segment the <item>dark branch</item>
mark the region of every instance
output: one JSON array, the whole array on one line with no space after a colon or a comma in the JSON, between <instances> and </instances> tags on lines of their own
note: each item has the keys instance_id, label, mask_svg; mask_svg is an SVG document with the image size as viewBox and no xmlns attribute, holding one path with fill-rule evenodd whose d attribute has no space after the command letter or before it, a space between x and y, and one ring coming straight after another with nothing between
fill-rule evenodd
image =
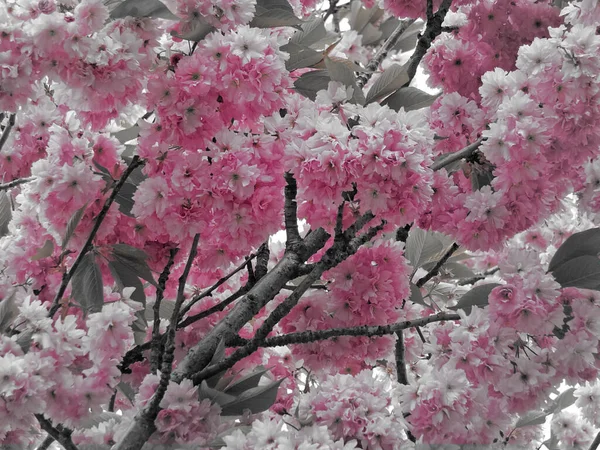
<instances>
[{"instance_id":1,"label":"dark branch","mask_svg":"<svg viewBox=\"0 0 600 450\"><path fill-rule=\"evenodd\" d=\"M58 442L67 450L78 450L76 446L72 443L71 436L72 432L70 430L66 429L59 425L58 424L55 428L52 423L41 414L36 414L35 416L39 423L42 429L48 433L48 435Z\"/></svg>"},{"instance_id":2,"label":"dark branch","mask_svg":"<svg viewBox=\"0 0 600 450\"><path fill-rule=\"evenodd\" d=\"M419 289L426 284L430 279L437 275L440 269L447 261L452 255L460 246L454 242L451 247L427 274L422 278L417 281L416 285Z\"/></svg>"},{"instance_id":3,"label":"dark branch","mask_svg":"<svg viewBox=\"0 0 600 450\"><path fill-rule=\"evenodd\" d=\"M52 436L48 435L44 440L37 448L37 450L47 450L50 446L55 440Z\"/></svg>"},{"instance_id":4,"label":"dark branch","mask_svg":"<svg viewBox=\"0 0 600 450\"><path fill-rule=\"evenodd\" d=\"M395 333L397 337L395 350L396 364L398 382L403 385L408 385L408 376L406 368L405 357L405 350L404 339L402 330L399 330Z\"/></svg>"},{"instance_id":5,"label":"dark branch","mask_svg":"<svg viewBox=\"0 0 600 450\"><path fill-rule=\"evenodd\" d=\"M32 181L35 180L35 177L30 177L26 178L20 178L4 184L0 184L0 191L2 191L10 189L19 185L27 183Z\"/></svg>"},{"instance_id":6,"label":"dark branch","mask_svg":"<svg viewBox=\"0 0 600 450\"><path fill-rule=\"evenodd\" d=\"M16 118L16 114L12 113L9 117L8 123L7 124L3 131L2 135L0 138L0 149L1 151L3 147L7 141L11 130L15 124Z\"/></svg>"},{"instance_id":7,"label":"dark branch","mask_svg":"<svg viewBox=\"0 0 600 450\"><path fill-rule=\"evenodd\" d=\"M589 448L589 450L597 450L600 445L600 431L596 436L594 440L591 444Z\"/></svg>"},{"instance_id":8,"label":"dark branch","mask_svg":"<svg viewBox=\"0 0 600 450\"><path fill-rule=\"evenodd\" d=\"M246 294L249 290L249 286L244 286L227 298L219 303L206 310L192 316L187 317L187 318L178 324L178 329L184 328L189 325L196 322L217 312L223 311L225 308L239 298Z\"/></svg>"},{"instance_id":9,"label":"dark branch","mask_svg":"<svg viewBox=\"0 0 600 450\"><path fill-rule=\"evenodd\" d=\"M173 248L169 250L169 258L158 280L158 287L156 295L156 300L153 306L153 323L150 360L150 369L151 373L155 374L161 365L162 361L163 346L162 345L162 337L160 331L160 306L164 297L164 293L170 274L171 269L174 263L174 260L179 250L178 248Z\"/></svg>"},{"instance_id":10,"label":"dark branch","mask_svg":"<svg viewBox=\"0 0 600 450\"><path fill-rule=\"evenodd\" d=\"M286 171L285 176L286 183L285 190L285 203L284 214L286 234L286 251L287 251L300 244L302 240L300 236L298 228L297 209L297 204L296 200L297 192L297 183L292 173Z\"/></svg>"},{"instance_id":11,"label":"dark branch","mask_svg":"<svg viewBox=\"0 0 600 450\"><path fill-rule=\"evenodd\" d=\"M53 301L52 307L50 308L49 317L53 317L60 307L60 301L72 277L83 259L92 246L92 243L102 223L117 195L120 190L129 176L136 168L145 164L136 154L131 162L115 186L110 196L106 201L95 222L90 234L77 258L69 271L63 274L62 281L58 291Z\"/></svg>"}]
</instances>

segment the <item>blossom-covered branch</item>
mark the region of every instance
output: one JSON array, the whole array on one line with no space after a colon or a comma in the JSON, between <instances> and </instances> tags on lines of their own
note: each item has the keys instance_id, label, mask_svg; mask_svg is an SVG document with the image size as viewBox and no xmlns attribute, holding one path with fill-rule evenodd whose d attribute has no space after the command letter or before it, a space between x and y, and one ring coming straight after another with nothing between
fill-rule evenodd
<instances>
[{"instance_id":1,"label":"blossom-covered branch","mask_svg":"<svg viewBox=\"0 0 600 450\"><path fill-rule=\"evenodd\" d=\"M464 148L458 151L448 155L436 162L431 166L432 170L436 171L441 169L451 164L456 161L466 158L470 157L479 147L485 139L481 138Z\"/></svg>"}]
</instances>

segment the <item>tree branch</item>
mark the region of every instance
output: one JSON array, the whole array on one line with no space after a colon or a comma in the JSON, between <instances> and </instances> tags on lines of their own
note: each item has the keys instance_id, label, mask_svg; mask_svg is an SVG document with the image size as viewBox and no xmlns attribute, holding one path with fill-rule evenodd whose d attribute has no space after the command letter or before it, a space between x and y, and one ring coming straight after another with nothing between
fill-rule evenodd
<instances>
[{"instance_id":1,"label":"tree branch","mask_svg":"<svg viewBox=\"0 0 600 450\"><path fill-rule=\"evenodd\" d=\"M0 138L0 149L1 151L3 147L7 141L9 136L10 132L15 124L16 118L16 114L14 113L9 116L9 118L8 123L4 129L2 134Z\"/></svg>"},{"instance_id":2,"label":"tree branch","mask_svg":"<svg viewBox=\"0 0 600 450\"><path fill-rule=\"evenodd\" d=\"M72 277L83 259L92 246L92 243L102 223L117 195L120 190L129 176L137 167L141 166L146 163L136 155L122 175L113 190L110 196L106 201L98 216L89 236L72 266L71 269L63 274L62 281L49 312L49 317L53 317L60 307L60 301Z\"/></svg>"},{"instance_id":3,"label":"tree branch","mask_svg":"<svg viewBox=\"0 0 600 450\"><path fill-rule=\"evenodd\" d=\"M386 57L391 49L395 46L399 39L415 21L415 19L407 19L401 21L396 28L366 66L366 72L361 73L357 78L357 84L359 88L363 88Z\"/></svg>"},{"instance_id":4,"label":"tree branch","mask_svg":"<svg viewBox=\"0 0 600 450\"><path fill-rule=\"evenodd\" d=\"M600 445L600 432L599 432L591 444L589 448L589 450L597 450Z\"/></svg>"},{"instance_id":5,"label":"tree branch","mask_svg":"<svg viewBox=\"0 0 600 450\"><path fill-rule=\"evenodd\" d=\"M459 247L458 243L453 243L450 248L435 265L425 276L417 281L416 285L419 289L426 284L433 277L438 274L439 270Z\"/></svg>"},{"instance_id":6,"label":"tree branch","mask_svg":"<svg viewBox=\"0 0 600 450\"><path fill-rule=\"evenodd\" d=\"M439 170L449 165L454 162L470 156L478 149L481 144L485 139L481 138L464 148L456 152L449 154L444 158L432 164L431 169L435 171Z\"/></svg>"},{"instance_id":7,"label":"tree branch","mask_svg":"<svg viewBox=\"0 0 600 450\"><path fill-rule=\"evenodd\" d=\"M55 440L52 436L48 435L44 440L37 448L36 450L47 450L50 446Z\"/></svg>"},{"instance_id":8,"label":"tree branch","mask_svg":"<svg viewBox=\"0 0 600 450\"><path fill-rule=\"evenodd\" d=\"M72 443L71 436L72 432L70 430L66 429L59 425L55 427L52 424L52 423L41 414L35 414L36 418L40 424L41 428L48 433L48 435L58 442L67 450L78 450L76 446Z\"/></svg>"},{"instance_id":9,"label":"tree branch","mask_svg":"<svg viewBox=\"0 0 600 450\"><path fill-rule=\"evenodd\" d=\"M162 362L161 356L163 352L162 339L160 331L160 306L164 296L164 291L170 275L171 268L174 264L174 260L179 250L178 248L173 248L169 250L169 258L159 278L155 302L153 306L153 323L150 360L150 372L155 375Z\"/></svg>"},{"instance_id":10,"label":"tree branch","mask_svg":"<svg viewBox=\"0 0 600 450\"><path fill-rule=\"evenodd\" d=\"M286 251L287 251L300 244L302 240L300 236L298 228L297 209L296 194L297 196L297 183L292 173L286 171L285 176L286 183L285 190L285 202L284 215L286 235Z\"/></svg>"},{"instance_id":11,"label":"tree branch","mask_svg":"<svg viewBox=\"0 0 600 450\"><path fill-rule=\"evenodd\" d=\"M10 189L19 185L27 183L32 181L36 179L35 177L29 177L25 178L20 178L4 184L0 184L0 191L2 191Z\"/></svg>"},{"instance_id":12,"label":"tree branch","mask_svg":"<svg viewBox=\"0 0 600 450\"><path fill-rule=\"evenodd\" d=\"M436 37L440 35L442 31L442 24L446 15L450 8L452 0L443 0L438 11L432 15L431 19L428 18L425 30L419 39L417 45L413 54L408 61L408 71L409 79L412 80L416 74L417 69L422 59Z\"/></svg>"},{"instance_id":13,"label":"tree branch","mask_svg":"<svg viewBox=\"0 0 600 450\"><path fill-rule=\"evenodd\" d=\"M408 385L408 376L406 368L405 357L405 350L404 339L402 329L395 332L397 337L395 349L396 365L398 382L403 385Z\"/></svg>"}]
</instances>

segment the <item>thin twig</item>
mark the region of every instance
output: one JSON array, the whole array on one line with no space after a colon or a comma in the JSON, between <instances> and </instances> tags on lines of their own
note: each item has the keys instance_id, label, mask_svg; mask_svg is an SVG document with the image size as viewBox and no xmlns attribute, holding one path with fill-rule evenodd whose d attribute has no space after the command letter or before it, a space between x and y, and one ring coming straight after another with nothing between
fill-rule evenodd
<instances>
[{"instance_id":1,"label":"thin twig","mask_svg":"<svg viewBox=\"0 0 600 450\"><path fill-rule=\"evenodd\" d=\"M71 431L60 426L54 427L51 422L47 419L41 414L34 415L40 424L41 428L49 434L52 438L58 442L67 450L78 450L71 440Z\"/></svg>"},{"instance_id":2,"label":"thin twig","mask_svg":"<svg viewBox=\"0 0 600 450\"><path fill-rule=\"evenodd\" d=\"M70 281L84 257L91 248L93 240L118 193L131 173L138 167L146 163L136 155L131 162L115 186L110 196L106 201L95 222L90 234L77 258L69 271L63 274L62 281L58 291L53 301L52 307L50 308L49 317L53 317L60 307L60 301Z\"/></svg>"},{"instance_id":3,"label":"thin twig","mask_svg":"<svg viewBox=\"0 0 600 450\"><path fill-rule=\"evenodd\" d=\"M382 62L386 57L391 49L395 46L399 39L415 21L415 19L408 19L400 22L396 28L366 66L366 71L360 74L357 78L357 86L362 89L370 79L373 74L379 67Z\"/></svg>"},{"instance_id":4,"label":"thin twig","mask_svg":"<svg viewBox=\"0 0 600 450\"><path fill-rule=\"evenodd\" d=\"M160 329L160 306L164 296L164 291L170 275L171 268L174 264L174 260L179 250L178 248L171 248L169 251L169 258L159 278L155 302L153 306L153 323L151 347L150 362L150 372L155 375L162 362L161 358L163 350Z\"/></svg>"},{"instance_id":5,"label":"thin twig","mask_svg":"<svg viewBox=\"0 0 600 450\"><path fill-rule=\"evenodd\" d=\"M2 135L0 138L0 149L1 151L3 147L7 141L11 130L15 124L16 118L16 114L14 113L9 116L9 120L6 126L3 131Z\"/></svg>"},{"instance_id":6,"label":"thin twig","mask_svg":"<svg viewBox=\"0 0 600 450\"><path fill-rule=\"evenodd\" d=\"M481 138L464 148L456 152L450 154L446 157L432 164L431 169L435 171L439 170L447 166L456 161L466 158L470 157L479 147L484 140L484 138Z\"/></svg>"},{"instance_id":7,"label":"thin twig","mask_svg":"<svg viewBox=\"0 0 600 450\"><path fill-rule=\"evenodd\" d=\"M223 311L226 307L244 295L248 292L249 288L248 286L244 286L224 300L217 304L199 313L192 316L189 316L184 320L178 324L178 329L184 328L192 324L217 312Z\"/></svg>"},{"instance_id":8,"label":"thin twig","mask_svg":"<svg viewBox=\"0 0 600 450\"><path fill-rule=\"evenodd\" d=\"M403 332L404 331L400 330L395 333L397 337L395 350L396 364L398 383L404 385L408 385L408 376L406 368L405 355L405 348L404 341Z\"/></svg>"},{"instance_id":9,"label":"thin twig","mask_svg":"<svg viewBox=\"0 0 600 450\"><path fill-rule=\"evenodd\" d=\"M426 284L433 277L438 274L439 270L459 247L458 243L453 243L449 249L435 265L425 276L417 281L416 285L419 289Z\"/></svg>"},{"instance_id":10,"label":"thin twig","mask_svg":"<svg viewBox=\"0 0 600 450\"><path fill-rule=\"evenodd\" d=\"M109 401L108 407L108 411L110 412L114 412L115 402L116 402L116 398L118 391L117 389L114 389L114 391Z\"/></svg>"},{"instance_id":11,"label":"thin twig","mask_svg":"<svg viewBox=\"0 0 600 450\"><path fill-rule=\"evenodd\" d=\"M25 178L20 178L4 184L0 184L0 191L2 191L10 189L19 185L27 183L32 181L36 179L35 177L29 177Z\"/></svg>"}]
</instances>

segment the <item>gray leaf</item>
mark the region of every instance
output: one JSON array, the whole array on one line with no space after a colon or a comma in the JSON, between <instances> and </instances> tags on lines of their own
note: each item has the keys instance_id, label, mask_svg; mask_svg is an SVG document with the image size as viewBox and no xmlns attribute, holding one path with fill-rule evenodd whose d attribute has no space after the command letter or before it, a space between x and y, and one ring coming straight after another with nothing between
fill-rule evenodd
<instances>
[{"instance_id":1,"label":"gray leaf","mask_svg":"<svg viewBox=\"0 0 600 450\"><path fill-rule=\"evenodd\" d=\"M151 18L161 18L171 20L179 20L163 3L158 0L125 0L110 13L110 17L113 19L123 18L128 16L140 18L150 17Z\"/></svg>"},{"instance_id":2,"label":"gray leaf","mask_svg":"<svg viewBox=\"0 0 600 450\"><path fill-rule=\"evenodd\" d=\"M10 199L8 195L5 191L0 191L0 238L8 234L9 231L8 226L12 218L12 207Z\"/></svg>"},{"instance_id":3,"label":"gray leaf","mask_svg":"<svg viewBox=\"0 0 600 450\"><path fill-rule=\"evenodd\" d=\"M154 286L158 286L154 280L153 276L146 261L148 257L144 251L137 249L126 244L114 244L112 255L114 259L125 266L137 276L149 282Z\"/></svg>"},{"instance_id":4,"label":"gray leaf","mask_svg":"<svg viewBox=\"0 0 600 450\"><path fill-rule=\"evenodd\" d=\"M398 64L393 64L378 77L367 94L366 103L371 103L383 98L402 87L410 81L406 66L401 66Z\"/></svg>"},{"instance_id":5,"label":"gray leaf","mask_svg":"<svg viewBox=\"0 0 600 450\"><path fill-rule=\"evenodd\" d=\"M96 263L94 254L91 252L84 256L73 276L72 281L72 288L73 296L80 306L85 314L98 312L101 310L104 303L102 275L100 269Z\"/></svg>"}]
</instances>

